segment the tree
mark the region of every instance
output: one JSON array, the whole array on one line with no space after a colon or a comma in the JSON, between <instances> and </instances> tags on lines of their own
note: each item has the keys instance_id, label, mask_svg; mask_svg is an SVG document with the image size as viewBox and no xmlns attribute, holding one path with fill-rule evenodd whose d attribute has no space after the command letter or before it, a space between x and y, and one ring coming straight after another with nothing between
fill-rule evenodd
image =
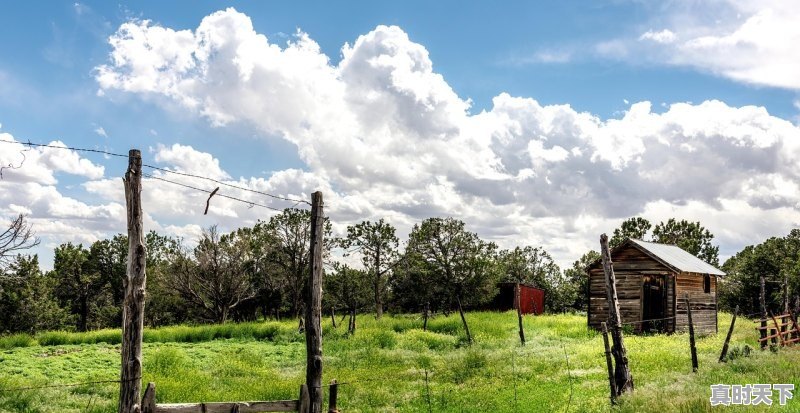
<instances>
[{"instance_id":1,"label":"tree","mask_svg":"<svg viewBox=\"0 0 800 413\"><path fill-rule=\"evenodd\" d=\"M412 258L426 268L428 275L433 277L440 285L447 288L445 298L449 300L451 307L454 301L459 311L468 341L471 342L471 336L463 309L464 305L476 305L490 300L496 291L497 272L494 263L496 244L483 242L475 233L465 231L463 222L452 218L430 218L414 226L409 237L408 251L415 256Z\"/></svg>"},{"instance_id":2,"label":"tree","mask_svg":"<svg viewBox=\"0 0 800 413\"><path fill-rule=\"evenodd\" d=\"M101 278L101 274L91 269L88 263L89 252L81 244L75 245L71 243L61 245L55 249L53 275L57 281L56 295L62 305L70 308L71 313L78 316L77 325L78 331L87 331L89 325L90 313L98 298L107 293L105 286L108 280Z\"/></svg>"},{"instance_id":3,"label":"tree","mask_svg":"<svg viewBox=\"0 0 800 413\"><path fill-rule=\"evenodd\" d=\"M89 248L85 268L87 272L97 275L102 283L107 284L111 299L106 302L94 301L92 306L101 326L121 326L122 316L122 306L124 291L123 281L125 277L127 269L128 241L125 235L119 234L110 239L95 241Z\"/></svg>"},{"instance_id":4,"label":"tree","mask_svg":"<svg viewBox=\"0 0 800 413\"><path fill-rule=\"evenodd\" d=\"M796 306L800 289L800 276L797 271L800 266L800 253L798 246L800 239L800 230L794 229L785 237L772 237L759 244L747 246L724 263L722 269L726 272L726 276L720 280L719 291L720 307L731 310L738 305L741 312L749 314L760 313L760 277L764 276L767 282L765 287L767 310L775 313L783 312L787 305L791 306L792 296ZM783 290L784 282L787 288Z\"/></svg>"},{"instance_id":5,"label":"tree","mask_svg":"<svg viewBox=\"0 0 800 413\"><path fill-rule=\"evenodd\" d=\"M265 318L269 316L271 311L280 309L283 295L283 279L280 269L270 262L270 255L277 246L277 241L268 229L265 223L259 222L253 227L238 228L235 233L236 237L240 239L241 253L243 261L243 270L250 279L255 291L255 297L239 306L234 315L237 320L255 320L260 313Z\"/></svg>"},{"instance_id":6,"label":"tree","mask_svg":"<svg viewBox=\"0 0 800 413\"><path fill-rule=\"evenodd\" d=\"M299 316L303 305L304 297L304 290L310 269L310 237L311 215L310 210L286 209L284 211L270 218L266 226L268 241L271 245L267 253L267 259L281 279L283 287L288 299L289 308L292 314ZM332 230L330 223L326 216L324 224L323 237L325 241L323 247L323 260L328 256L332 243L331 234Z\"/></svg>"},{"instance_id":7,"label":"tree","mask_svg":"<svg viewBox=\"0 0 800 413\"><path fill-rule=\"evenodd\" d=\"M40 241L33 232L30 224L24 214L19 214L0 235L0 269L5 268L13 259L15 254L21 251L29 249L39 245Z\"/></svg>"},{"instance_id":8,"label":"tree","mask_svg":"<svg viewBox=\"0 0 800 413\"><path fill-rule=\"evenodd\" d=\"M355 334L355 317L358 310L370 302L370 277L366 271L354 269L346 265L338 264L334 264L331 272L326 274L324 281L325 299L331 307L338 307L347 309L350 315L350 321L348 327L348 333Z\"/></svg>"},{"instance_id":9,"label":"tree","mask_svg":"<svg viewBox=\"0 0 800 413\"><path fill-rule=\"evenodd\" d=\"M170 259L176 254L180 247L180 239L158 234L154 231L150 231L145 236L145 243L147 251L147 260L146 264L147 274L147 292L145 296L145 323L150 326L169 325L183 322L189 320L189 312L185 303L174 289L170 288L170 279L173 275L170 269ZM127 236L120 235L123 239L127 250Z\"/></svg>"},{"instance_id":10,"label":"tree","mask_svg":"<svg viewBox=\"0 0 800 413\"><path fill-rule=\"evenodd\" d=\"M627 239L636 239L643 240L652 227L651 223L647 220L641 217L632 217L622 222L620 228L615 229L612 237L609 242L609 248L613 249L619 245Z\"/></svg>"},{"instance_id":11,"label":"tree","mask_svg":"<svg viewBox=\"0 0 800 413\"><path fill-rule=\"evenodd\" d=\"M43 275L38 265L38 255L28 256L19 255L10 264L8 268L10 277L0 278L0 333L7 332L13 333L18 332L34 333L45 330L63 329L73 322L72 318L68 311L60 306L54 297L55 281Z\"/></svg>"},{"instance_id":12,"label":"tree","mask_svg":"<svg viewBox=\"0 0 800 413\"><path fill-rule=\"evenodd\" d=\"M373 300L377 319L381 318L383 311L384 299L387 289L389 276L398 259L398 240L395 234L395 228L381 219L377 222L364 221L354 226L347 226L347 237L342 241L342 245L349 253L358 252L361 256L361 260L373 290Z\"/></svg>"},{"instance_id":13,"label":"tree","mask_svg":"<svg viewBox=\"0 0 800 413\"><path fill-rule=\"evenodd\" d=\"M714 235L700 224L700 222L690 222L686 220L678 221L671 217L666 223L662 222L655 226L653 230L653 241L659 243L676 245L710 264L714 266L719 266L719 247L711 244Z\"/></svg>"},{"instance_id":14,"label":"tree","mask_svg":"<svg viewBox=\"0 0 800 413\"><path fill-rule=\"evenodd\" d=\"M674 245L679 247L714 266L720 266L718 257L719 247L710 244L715 236L698 222L690 222L686 220L679 221L674 218L670 218L665 222L661 222L653 228L651 242ZM619 228L615 229L608 246L613 249L627 239L634 239L645 240L651 225L648 220L640 217L633 217L624 221Z\"/></svg>"},{"instance_id":15,"label":"tree","mask_svg":"<svg viewBox=\"0 0 800 413\"><path fill-rule=\"evenodd\" d=\"M575 286L576 292L575 299L571 307L581 310L588 309L589 285L589 277L587 273L587 269L591 264L600 259L600 255L597 251L591 250L582 256L579 260L575 261L571 267L564 270L564 276L569 283Z\"/></svg>"},{"instance_id":16,"label":"tree","mask_svg":"<svg viewBox=\"0 0 800 413\"><path fill-rule=\"evenodd\" d=\"M232 310L255 295L254 289L247 274L243 270L243 261L241 255L241 239L232 235L220 236L215 225L204 231L191 257L179 248L172 262L172 270L174 274L170 281L172 288L194 307L202 318L219 323L226 322Z\"/></svg>"}]
</instances>

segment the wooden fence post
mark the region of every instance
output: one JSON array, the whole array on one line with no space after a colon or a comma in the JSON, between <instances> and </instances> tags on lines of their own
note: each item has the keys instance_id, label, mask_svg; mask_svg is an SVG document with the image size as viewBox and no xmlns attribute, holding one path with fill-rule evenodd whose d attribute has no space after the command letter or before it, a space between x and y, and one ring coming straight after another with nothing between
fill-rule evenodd
<instances>
[{"instance_id":1,"label":"wooden fence post","mask_svg":"<svg viewBox=\"0 0 800 413\"><path fill-rule=\"evenodd\" d=\"M142 399L141 408L141 413L155 413L156 402L155 401L155 383L149 382L146 388Z\"/></svg>"},{"instance_id":2,"label":"wooden fence post","mask_svg":"<svg viewBox=\"0 0 800 413\"><path fill-rule=\"evenodd\" d=\"M602 234L600 238L602 263L605 275L609 315L612 331L611 330L613 344L612 351L615 363L615 375L616 393L618 396L625 392L634 388L633 378L628 363L627 353L621 328L622 323L616 289L616 282L612 262L608 245L608 238L606 234Z\"/></svg>"},{"instance_id":3,"label":"wooden fence post","mask_svg":"<svg viewBox=\"0 0 800 413\"><path fill-rule=\"evenodd\" d=\"M309 393L308 388L306 384L302 384L300 388L300 394L298 404L298 412L302 413L306 413L310 410L310 406Z\"/></svg>"},{"instance_id":4,"label":"wooden fence post","mask_svg":"<svg viewBox=\"0 0 800 413\"><path fill-rule=\"evenodd\" d=\"M767 327L767 315L765 293L765 278L762 274L760 277L760 294L759 298L761 315L761 328L760 332L761 344L761 349L764 350L767 346L767 342L766 337L768 332Z\"/></svg>"},{"instance_id":5,"label":"wooden fence post","mask_svg":"<svg viewBox=\"0 0 800 413\"><path fill-rule=\"evenodd\" d=\"M608 377L610 389L610 400L612 405L616 403L616 386L614 376L614 370L611 356L611 352L609 343L607 326L606 322L601 322L602 330L608 374Z\"/></svg>"},{"instance_id":6,"label":"wooden fence post","mask_svg":"<svg viewBox=\"0 0 800 413\"><path fill-rule=\"evenodd\" d=\"M698 368L698 363L696 350L694 329L690 301L687 292L684 296L686 303L687 309L687 313L689 328L690 350L691 354L692 368L693 372L697 372Z\"/></svg>"},{"instance_id":7,"label":"wooden fence post","mask_svg":"<svg viewBox=\"0 0 800 413\"><path fill-rule=\"evenodd\" d=\"M523 323L523 319L521 311L521 303L520 298L521 292L521 288L518 282L515 287L515 293L517 312L518 317L519 333L522 347L525 345L525 337Z\"/></svg>"},{"instance_id":8,"label":"wooden fence post","mask_svg":"<svg viewBox=\"0 0 800 413\"><path fill-rule=\"evenodd\" d=\"M728 351L729 343L733 333L735 324L739 309L739 306L737 305L733 314L732 321L725 339L721 354L718 362L724 362Z\"/></svg>"},{"instance_id":9,"label":"wooden fence post","mask_svg":"<svg viewBox=\"0 0 800 413\"><path fill-rule=\"evenodd\" d=\"M305 318L306 348L307 355L306 384L309 397L309 409L301 413L322 413L322 391L321 387L323 362L322 353L321 315L323 260L322 259L324 218L322 193L318 191L312 194L310 262L310 275L307 285L307 298Z\"/></svg>"},{"instance_id":10,"label":"wooden fence post","mask_svg":"<svg viewBox=\"0 0 800 413\"><path fill-rule=\"evenodd\" d=\"M144 305L146 282L146 252L142 219L141 193L142 189L142 166L141 151L132 148L129 152L129 163L127 171L123 179L124 184L127 212L127 231L129 244L126 276L123 280L125 294L123 304L120 389L118 413L132 413L140 411L141 391L142 357L141 353L143 328Z\"/></svg>"},{"instance_id":11,"label":"wooden fence post","mask_svg":"<svg viewBox=\"0 0 800 413\"><path fill-rule=\"evenodd\" d=\"M340 413L337 407L338 387L338 383L334 378L331 382L329 389L329 394L328 413Z\"/></svg>"}]
</instances>

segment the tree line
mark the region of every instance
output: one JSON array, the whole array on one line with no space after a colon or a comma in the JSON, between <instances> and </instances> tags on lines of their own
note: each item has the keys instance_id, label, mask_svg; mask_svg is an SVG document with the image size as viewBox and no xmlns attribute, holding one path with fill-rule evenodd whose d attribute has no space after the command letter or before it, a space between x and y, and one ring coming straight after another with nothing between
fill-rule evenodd
<instances>
[{"instance_id":1,"label":"tree line","mask_svg":"<svg viewBox=\"0 0 800 413\"><path fill-rule=\"evenodd\" d=\"M414 225L402 250L395 227L383 219L351 225L340 239L332 237L331 222L324 222L324 250L325 269L323 303L325 311L350 317L348 328L354 332L356 313L371 312L379 319L385 311L410 313L460 312L465 331L469 331L463 310L484 308L495 296L498 282L519 282L545 289L545 311L585 310L588 285L585 268L600 257L596 251L588 251L570 267L562 270L543 247L525 246L503 249L468 230L463 220L435 217ZM310 211L287 209L267 220L223 234L214 226L205 229L190 249L183 240L151 232L146 235L147 267L146 325L155 326L183 323L212 323L298 316L303 312L305 282L309 271ZM53 271L42 272L37 256L19 254L25 243L8 243L15 248L5 252L0 245L0 332L32 332L51 329L71 329L82 331L120 325L128 242L123 234L88 245L65 243L55 248ZM720 282L720 306L752 308L758 297L757 280L760 274L768 275L771 281L789 280L789 291L800 291L797 274L800 267L800 232L794 230L785 238L775 238L744 249L721 266L730 275ZM624 221L613 233L610 243L614 248L628 238L675 244L717 267L719 247L712 245L713 235L698 222L670 219L653 226L647 219L636 217ZM783 302L782 287L772 281L769 291L772 306ZM22 215L15 222L17 231L27 235L29 244L34 242ZM794 305L800 305L795 292Z\"/></svg>"}]
</instances>

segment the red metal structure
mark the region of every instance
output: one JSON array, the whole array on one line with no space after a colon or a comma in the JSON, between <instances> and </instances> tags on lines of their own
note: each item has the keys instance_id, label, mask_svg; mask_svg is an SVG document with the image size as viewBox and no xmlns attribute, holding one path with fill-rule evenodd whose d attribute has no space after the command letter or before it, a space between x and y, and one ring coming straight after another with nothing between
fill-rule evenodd
<instances>
[{"instance_id":1,"label":"red metal structure","mask_svg":"<svg viewBox=\"0 0 800 413\"><path fill-rule=\"evenodd\" d=\"M518 284L520 291L520 309L522 314L542 314L544 310L545 296L545 291L528 284L520 284L509 282L498 283L498 293L489 306L491 310L506 311L517 308L516 301L516 289Z\"/></svg>"}]
</instances>

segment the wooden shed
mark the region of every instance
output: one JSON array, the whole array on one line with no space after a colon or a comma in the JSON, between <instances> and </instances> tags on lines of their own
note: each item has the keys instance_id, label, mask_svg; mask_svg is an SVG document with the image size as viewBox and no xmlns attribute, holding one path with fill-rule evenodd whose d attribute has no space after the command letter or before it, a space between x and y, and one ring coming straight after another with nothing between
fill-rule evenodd
<instances>
[{"instance_id":1,"label":"wooden shed","mask_svg":"<svg viewBox=\"0 0 800 413\"><path fill-rule=\"evenodd\" d=\"M714 333L718 331L717 308L717 280L725 273L676 246L629 239L611 251L622 323L631 323L636 332L669 332L684 331L688 329L688 318L684 295L688 294L691 306L695 332L702 335ZM588 325L598 330L608 318L608 305L605 278L600 259L587 268L589 277Z\"/></svg>"},{"instance_id":2,"label":"wooden shed","mask_svg":"<svg viewBox=\"0 0 800 413\"><path fill-rule=\"evenodd\" d=\"M508 282L498 283L498 293L492 301L490 305L490 309L498 311L506 311L517 308L516 303L516 287L519 286L520 290L520 309L522 314L542 314L544 310L545 291L532 285L527 284Z\"/></svg>"}]
</instances>

